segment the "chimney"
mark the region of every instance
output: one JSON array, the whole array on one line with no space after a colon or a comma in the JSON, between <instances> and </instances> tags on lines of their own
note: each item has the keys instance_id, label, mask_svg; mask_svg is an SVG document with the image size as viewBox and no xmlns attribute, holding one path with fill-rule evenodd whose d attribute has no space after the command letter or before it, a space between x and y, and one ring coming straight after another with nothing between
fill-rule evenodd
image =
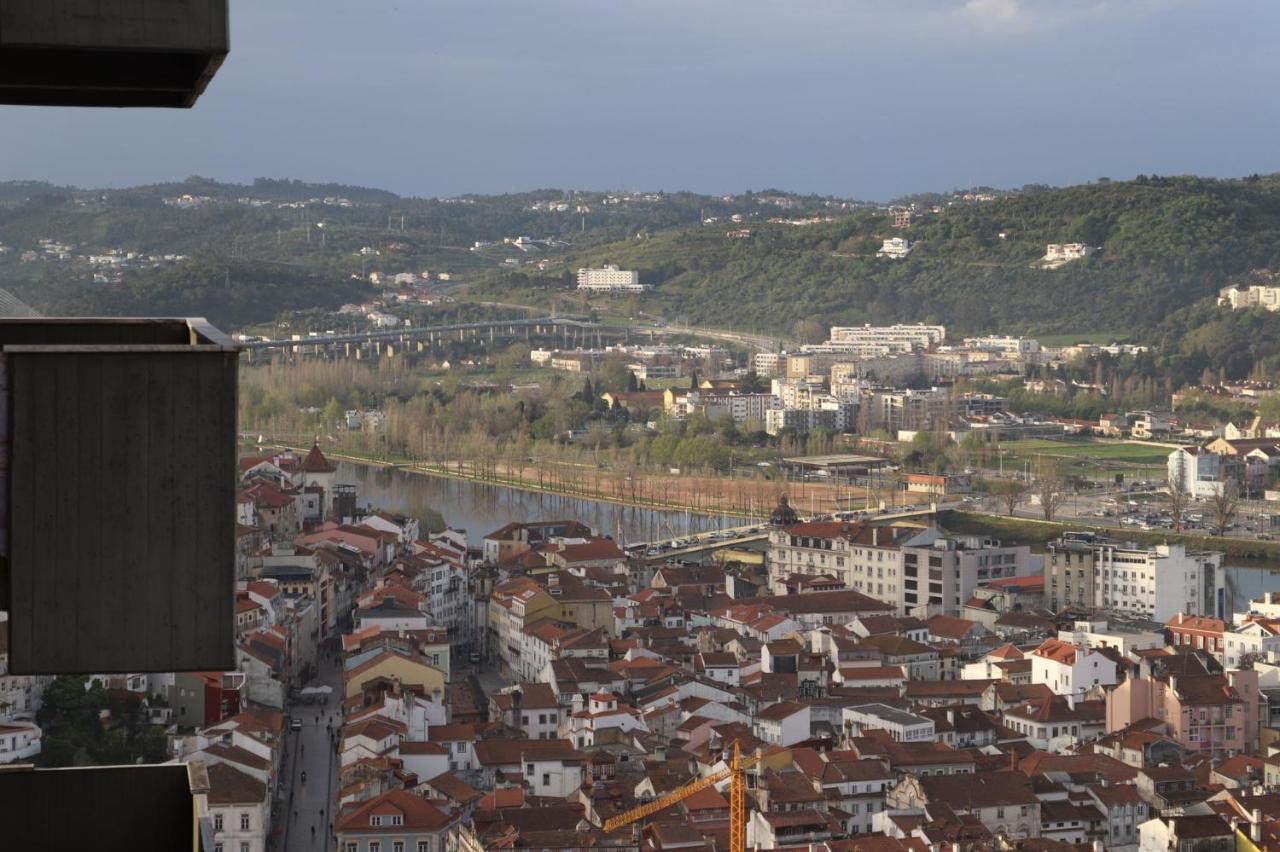
<instances>
[{"instance_id":1,"label":"chimney","mask_svg":"<svg viewBox=\"0 0 1280 852\"><path fill-rule=\"evenodd\" d=\"M874 526L872 528L873 542L873 546L878 546L878 527Z\"/></svg>"},{"instance_id":2,"label":"chimney","mask_svg":"<svg viewBox=\"0 0 1280 852\"><path fill-rule=\"evenodd\" d=\"M522 694L518 687L510 692L512 718L510 723L513 728L518 728L521 723L521 714Z\"/></svg>"},{"instance_id":3,"label":"chimney","mask_svg":"<svg viewBox=\"0 0 1280 852\"><path fill-rule=\"evenodd\" d=\"M1251 814L1250 836L1253 843L1257 844L1261 842L1262 836L1262 813L1260 809L1254 808Z\"/></svg>"},{"instance_id":4,"label":"chimney","mask_svg":"<svg viewBox=\"0 0 1280 852\"><path fill-rule=\"evenodd\" d=\"M1009 755L1009 771L1016 771L1018 767L1018 759L1017 752L1011 748Z\"/></svg>"}]
</instances>

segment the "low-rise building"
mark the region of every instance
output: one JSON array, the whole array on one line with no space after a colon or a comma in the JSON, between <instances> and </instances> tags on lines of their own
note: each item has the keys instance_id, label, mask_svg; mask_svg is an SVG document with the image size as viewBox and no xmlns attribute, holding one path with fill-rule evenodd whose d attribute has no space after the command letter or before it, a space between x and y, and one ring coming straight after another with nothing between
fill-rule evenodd
<instances>
[{"instance_id":1,"label":"low-rise building","mask_svg":"<svg viewBox=\"0 0 1280 852\"><path fill-rule=\"evenodd\" d=\"M458 821L457 811L444 810L423 798L403 790L389 790L368 800L345 805L337 816L335 830L339 852L446 852L450 836Z\"/></svg>"},{"instance_id":2,"label":"low-rise building","mask_svg":"<svg viewBox=\"0 0 1280 852\"><path fill-rule=\"evenodd\" d=\"M1029 654L1032 664L1031 683L1045 685L1056 694L1080 699L1093 688L1115 685L1118 679L1118 667L1114 660L1101 651L1079 646L1056 639L1048 639Z\"/></svg>"}]
</instances>

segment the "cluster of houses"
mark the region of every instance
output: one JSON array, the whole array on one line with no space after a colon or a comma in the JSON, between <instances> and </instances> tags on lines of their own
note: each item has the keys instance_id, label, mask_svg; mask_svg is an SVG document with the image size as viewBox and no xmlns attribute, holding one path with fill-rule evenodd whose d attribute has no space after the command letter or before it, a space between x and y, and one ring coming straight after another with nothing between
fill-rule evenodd
<instances>
[{"instance_id":1,"label":"cluster of houses","mask_svg":"<svg viewBox=\"0 0 1280 852\"><path fill-rule=\"evenodd\" d=\"M240 464L236 671L100 676L106 688L142 695L149 718L167 727L173 760L202 765L213 841L224 850L258 852L279 839L278 797L291 725L321 660L340 666L333 712L332 838L343 852L626 849L721 850L730 847L730 782L698 783L725 770L734 752L747 755L744 823L749 848L794 850L1115 849L1280 849L1280 687L1280 595L1232 602L1216 555L1069 534L1037 554L1025 546L949 533L934 514L887 521L803 520L780 502L758 555L702 562L645 557L571 518L509 523L472 541L459 529L427 534L413 519L364 509L317 445L308 450L244 457ZM30 759L41 735L31 716L44 683L0 676L0 762ZM605 833L603 823L663 796L671 805Z\"/></svg>"},{"instance_id":2,"label":"cluster of houses","mask_svg":"<svg viewBox=\"0 0 1280 852\"><path fill-rule=\"evenodd\" d=\"M771 524L765 564L638 561L608 538L570 520L511 523L486 535L470 558L491 582L479 655L491 672L483 694L422 658L403 633L364 625L343 638L344 652L398 658L377 676L348 656L339 847L366 850L370 842L464 849L728 848L731 806L727 783L697 784L725 768L733 750L759 757L747 771L746 834L750 848L847 850L1268 848L1280 835L1280 799L1267 791L1280 775L1272 718L1280 719L1280 600L1268 595L1227 623L1214 601L1167 617L1072 604L1047 609L1046 583L1081 564L1077 551L1036 561L1026 548L947 535L930 519L914 527L803 521L782 513ZM377 580L373 595L412 609L405 573L397 568ZM605 834L602 823L665 795L672 805ZM1110 569L1127 562L1110 553L1093 574L1095 585L1112 588ZM1170 572L1163 569L1133 583L1156 584ZM394 826L371 818L401 813Z\"/></svg>"}]
</instances>

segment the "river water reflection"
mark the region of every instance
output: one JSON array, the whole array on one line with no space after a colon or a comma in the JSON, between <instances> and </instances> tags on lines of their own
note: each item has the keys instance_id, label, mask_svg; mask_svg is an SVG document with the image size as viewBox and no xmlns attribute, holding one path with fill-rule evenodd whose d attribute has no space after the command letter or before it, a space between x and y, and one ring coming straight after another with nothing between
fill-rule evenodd
<instances>
[{"instance_id":1,"label":"river water reflection","mask_svg":"<svg viewBox=\"0 0 1280 852\"><path fill-rule=\"evenodd\" d=\"M528 491L502 486L340 462L338 466L338 482L357 485L361 503L421 517L426 509L437 511L450 526L467 530L473 544L478 544L481 537L509 522L548 519L578 519L600 532L630 543L674 538L692 532L743 525L746 521L736 517L664 511L614 504L609 502ZM1244 563L1226 566L1227 585L1236 609L1243 609L1244 602L1268 591L1280 591L1280 563Z\"/></svg>"},{"instance_id":2,"label":"river water reflection","mask_svg":"<svg viewBox=\"0 0 1280 852\"><path fill-rule=\"evenodd\" d=\"M478 545L481 537L509 522L551 519L574 519L586 523L601 534L614 536L628 543L674 538L692 532L745 525L748 521L737 517L655 510L575 497L568 497L502 486L339 462L337 482L356 485L360 503L421 517L427 508L438 512L449 526L467 530L473 544Z\"/></svg>"}]
</instances>

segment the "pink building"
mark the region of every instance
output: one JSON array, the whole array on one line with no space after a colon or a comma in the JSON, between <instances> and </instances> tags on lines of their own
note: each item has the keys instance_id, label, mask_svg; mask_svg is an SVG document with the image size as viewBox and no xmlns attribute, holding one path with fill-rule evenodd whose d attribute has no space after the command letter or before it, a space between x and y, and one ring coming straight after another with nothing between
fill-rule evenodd
<instances>
[{"instance_id":1,"label":"pink building","mask_svg":"<svg viewBox=\"0 0 1280 852\"><path fill-rule=\"evenodd\" d=\"M1257 751L1259 736L1259 693L1257 672L1251 671L1211 672L1212 662L1201 652L1144 657L1139 675L1128 679L1106 695L1107 733L1118 731L1139 720L1154 719L1165 725L1167 734L1190 751L1209 753L1215 761L1234 753Z\"/></svg>"}]
</instances>

